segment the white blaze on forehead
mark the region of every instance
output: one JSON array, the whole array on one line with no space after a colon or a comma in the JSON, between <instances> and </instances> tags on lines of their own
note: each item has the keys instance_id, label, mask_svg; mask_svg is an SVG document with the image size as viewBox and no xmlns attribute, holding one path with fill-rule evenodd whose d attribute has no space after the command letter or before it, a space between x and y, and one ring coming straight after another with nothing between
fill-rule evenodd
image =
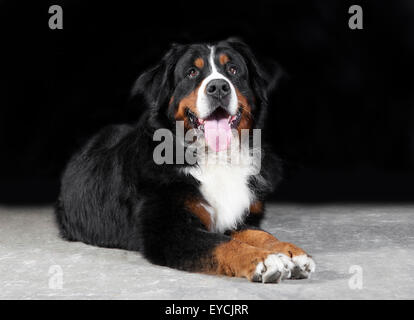
<instances>
[{"instance_id":1,"label":"white blaze on forehead","mask_svg":"<svg viewBox=\"0 0 414 320\"><path fill-rule=\"evenodd\" d=\"M209 102L208 98L205 91L207 85L210 81L218 79L223 79L228 82L231 89L231 94L228 108L228 112L232 115L236 114L238 107L238 101L235 88L229 79L222 74L223 73L218 72L217 68L214 62L215 50L214 46L210 48L209 63L211 67L211 72L202 82L198 90L197 99L196 104L200 118L204 118L208 117L210 113Z\"/></svg>"}]
</instances>

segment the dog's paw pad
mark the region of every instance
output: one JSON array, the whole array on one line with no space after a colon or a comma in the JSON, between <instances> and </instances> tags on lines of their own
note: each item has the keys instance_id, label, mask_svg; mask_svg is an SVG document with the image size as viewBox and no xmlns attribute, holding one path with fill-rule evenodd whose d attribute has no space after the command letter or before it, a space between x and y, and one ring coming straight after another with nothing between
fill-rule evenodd
<instances>
[{"instance_id":1,"label":"dog's paw pad","mask_svg":"<svg viewBox=\"0 0 414 320\"><path fill-rule=\"evenodd\" d=\"M290 258L282 254L270 254L264 261L257 264L255 272L252 278L252 281L267 283L279 283L282 279L289 278L291 273L291 269L294 265Z\"/></svg>"},{"instance_id":2,"label":"dog's paw pad","mask_svg":"<svg viewBox=\"0 0 414 320\"><path fill-rule=\"evenodd\" d=\"M316 267L314 260L309 256L305 254L301 255L295 256L292 259L292 260L295 266L292 270L291 277L293 279L306 279L310 278L311 274L311 273L315 272L315 265Z\"/></svg>"}]
</instances>

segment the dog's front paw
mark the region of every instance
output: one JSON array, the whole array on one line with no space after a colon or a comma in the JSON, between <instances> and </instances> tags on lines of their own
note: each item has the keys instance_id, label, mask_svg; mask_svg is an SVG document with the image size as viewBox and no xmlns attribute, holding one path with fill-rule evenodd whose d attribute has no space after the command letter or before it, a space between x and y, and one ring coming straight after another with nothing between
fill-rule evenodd
<instances>
[{"instance_id":1,"label":"dog's front paw","mask_svg":"<svg viewBox=\"0 0 414 320\"><path fill-rule=\"evenodd\" d=\"M294 268L291 270L291 274L290 279L306 279L310 278L311 274L311 273L315 272L315 263L313 259L309 256L307 254L303 254L301 255L293 256L291 259L294 264Z\"/></svg>"},{"instance_id":2,"label":"dog's front paw","mask_svg":"<svg viewBox=\"0 0 414 320\"><path fill-rule=\"evenodd\" d=\"M264 261L257 264L254 274L251 280L255 282L272 283L279 283L282 279L286 279L291 277L292 271L296 266L290 258L283 254L278 253L268 255Z\"/></svg>"},{"instance_id":3,"label":"dog's front paw","mask_svg":"<svg viewBox=\"0 0 414 320\"><path fill-rule=\"evenodd\" d=\"M251 281L267 283L278 283L284 279L308 279L315 270L315 263L313 259L306 254L295 256L291 258L281 253L276 253L274 254L270 254L264 261L257 264L255 272Z\"/></svg>"}]
</instances>

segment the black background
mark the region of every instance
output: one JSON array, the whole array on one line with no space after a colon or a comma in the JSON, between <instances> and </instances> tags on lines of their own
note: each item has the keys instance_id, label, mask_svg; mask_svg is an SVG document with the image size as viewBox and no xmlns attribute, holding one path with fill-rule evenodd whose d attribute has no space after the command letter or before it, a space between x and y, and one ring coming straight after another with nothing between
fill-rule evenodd
<instances>
[{"instance_id":1,"label":"black background","mask_svg":"<svg viewBox=\"0 0 414 320\"><path fill-rule=\"evenodd\" d=\"M126 104L132 82L141 72L157 62L172 42L185 43L221 40L230 36L238 36L244 39L259 57L274 59L283 67L284 73L277 91L272 95L268 126L268 138L285 163L286 177L273 199L288 201L414 201L414 4L412 0L391 1L367 0L363 1L303 0L233 2L227 1L112 2L72 1L0 1L0 151L0 202L14 204L53 202L58 191L60 173L69 157L85 140L106 124L136 121L141 111L140 106ZM353 4L361 5L364 11L364 30L350 30L348 26L348 8ZM48 7L57 3L63 7L63 30L50 30Z\"/></svg>"}]
</instances>

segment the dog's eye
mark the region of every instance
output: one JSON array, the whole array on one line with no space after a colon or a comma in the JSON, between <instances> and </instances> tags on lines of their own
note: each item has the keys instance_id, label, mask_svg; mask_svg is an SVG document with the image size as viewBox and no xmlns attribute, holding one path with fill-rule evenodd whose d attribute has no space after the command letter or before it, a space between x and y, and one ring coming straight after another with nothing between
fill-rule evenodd
<instances>
[{"instance_id":1,"label":"dog's eye","mask_svg":"<svg viewBox=\"0 0 414 320\"><path fill-rule=\"evenodd\" d=\"M237 74L238 70L237 69L234 65L230 65L228 68L228 72L233 75Z\"/></svg>"},{"instance_id":2,"label":"dog's eye","mask_svg":"<svg viewBox=\"0 0 414 320\"><path fill-rule=\"evenodd\" d=\"M190 68L187 73L188 77L191 78L195 78L197 75L198 77L199 71L195 68Z\"/></svg>"}]
</instances>

